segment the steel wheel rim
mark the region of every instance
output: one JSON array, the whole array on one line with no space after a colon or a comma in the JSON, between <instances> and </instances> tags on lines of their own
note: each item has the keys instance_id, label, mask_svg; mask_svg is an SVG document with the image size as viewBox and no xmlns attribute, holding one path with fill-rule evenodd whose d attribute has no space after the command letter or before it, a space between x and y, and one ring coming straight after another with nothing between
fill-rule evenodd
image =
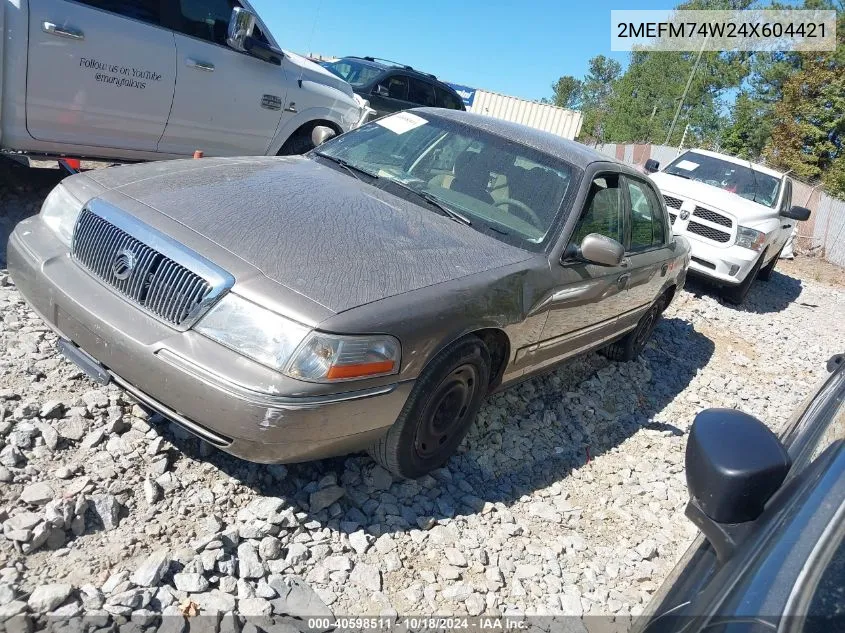
<instances>
[{"instance_id":1,"label":"steel wheel rim","mask_svg":"<svg viewBox=\"0 0 845 633\"><path fill-rule=\"evenodd\" d=\"M442 447L449 444L463 426L469 414L479 383L478 369L473 364L463 364L456 368L439 384L432 397L429 413L418 425L414 440L414 446L417 456L423 459L430 459L438 454Z\"/></svg>"},{"instance_id":2,"label":"steel wheel rim","mask_svg":"<svg viewBox=\"0 0 845 633\"><path fill-rule=\"evenodd\" d=\"M653 308L646 314L645 319L638 330L635 337L635 344L637 347L644 346L653 330L657 320L657 310Z\"/></svg>"}]
</instances>

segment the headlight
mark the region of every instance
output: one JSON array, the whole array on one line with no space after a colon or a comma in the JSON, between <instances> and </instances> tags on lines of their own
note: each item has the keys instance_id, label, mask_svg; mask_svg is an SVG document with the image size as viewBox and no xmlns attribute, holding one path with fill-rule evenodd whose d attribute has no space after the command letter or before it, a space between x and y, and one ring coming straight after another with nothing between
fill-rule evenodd
<instances>
[{"instance_id":1,"label":"headlight","mask_svg":"<svg viewBox=\"0 0 845 633\"><path fill-rule=\"evenodd\" d=\"M293 352L309 332L309 328L263 308L234 294L228 294L195 326L195 330L227 347L271 368L280 371L285 367Z\"/></svg>"},{"instance_id":2,"label":"headlight","mask_svg":"<svg viewBox=\"0 0 845 633\"><path fill-rule=\"evenodd\" d=\"M40 212L42 219L53 231L63 243L70 247L75 225L84 204L70 194L63 185L59 183L49 194L43 204Z\"/></svg>"},{"instance_id":3,"label":"headlight","mask_svg":"<svg viewBox=\"0 0 845 633\"><path fill-rule=\"evenodd\" d=\"M756 251L760 251L763 247L765 242L766 234L751 228L740 226L739 225L736 243L739 246Z\"/></svg>"},{"instance_id":4,"label":"headlight","mask_svg":"<svg viewBox=\"0 0 845 633\"><path fill-rule=\"evenodd\" d=\"M306 339L294 355L284 372L291 377L312 382L331 382L349 380L394 374L399 371L401 356L399 341L388 335L360 336L344 336L328 334L320 332L312 332Z\"/></svg>"}]
</instances>

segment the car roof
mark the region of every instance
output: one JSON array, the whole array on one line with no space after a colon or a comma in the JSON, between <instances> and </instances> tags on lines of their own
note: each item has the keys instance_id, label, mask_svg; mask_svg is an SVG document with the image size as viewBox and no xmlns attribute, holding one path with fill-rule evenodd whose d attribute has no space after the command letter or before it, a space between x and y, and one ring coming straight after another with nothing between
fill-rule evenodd
<instances>
[{"instance_id":1,"label":"car roof","mask_svg":"<svg viewBox=\"0 0 845 633\"><path fill-rule=\"evenodd\" d=\"M540 130L520 124L498 119L488 116L457 110L451 110L436 108L413 108L411 112L447 119L497 135L511 141L526 145L536 150L580 167L599 162L611 163L622 172L637 174L636 170L625 164L580 143Z\"/></svg>"},{"instance_id":2,"label":"car roof","mask_svg":"<svg viewBox=\"0 0 845 633\"><path fill-rule=\"evenodd\" d=\"M404 74L421 78L430 81L436 82L438 86L446 89L452 92L455 92L453 88L439 79L433 74L413 68L412 66L393 61L370 57L362 57L349 55L337 60L349 59L370 67L377 68L387 71L398 71Z\"/></svg>"},{"instance_id":3,"label":"car roof","mask_svg":"<svg viewBox=\"0 0 845 633\"><path fill-rule=\"evenodd\" d=\"M708 150L696 148L691 148L689 151L714 158L720 159L727 162L751 168L756 171L767 174L779 179L784 177L785 173L761 165L755 164L748 160Z\"/></svg>"}]
</instances>

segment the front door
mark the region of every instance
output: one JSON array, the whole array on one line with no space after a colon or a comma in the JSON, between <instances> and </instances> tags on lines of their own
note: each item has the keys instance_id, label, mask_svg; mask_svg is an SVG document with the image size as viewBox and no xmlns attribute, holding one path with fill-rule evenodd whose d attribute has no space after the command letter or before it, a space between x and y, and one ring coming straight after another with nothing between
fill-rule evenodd
<instances>
[{"instance_id":1,"label":"front door","mask_svg":"<svg viewBox=\"0 0 845 633\"><path fill-rule=\"evenodd\" d=\"M125 0L121 2L102 0L30 0L29 41L27 76L26 115L28 132L36 139L51 142L136 150L155 151L166 125L172 101L176 76L176 56L173 33L161 26L161 0Z\"/></svg>"},{"instance_id":2,"label":"front door","mask_svg":"<svg viewBox=\"0 0 845 633\"><path fill-rule=\"evenodd\" d=\"M778 220L780 224L779 232L774 245L771 246L769 255L779 254L780 251L786 243L795 228L796 221L779 215ZM791 208L792 204L792 181L784 178L784 190L779 208L779 214Z\"/></svg>"},{"instance_id":3,"label":"front door","mask_svg":"<svg viewBox=\"0 0 845 633\"><path fill-rule=\"evenodd\" d=\"M234 50L226 44L227 30L233 4L232 0L174 0L173 7L178 76L171 114L165 131L157 150L161 152L187 155L201 149L206 155L261 155L266 154L286 107L287 82L298 78L287 78L282 67Z\"/></svg>"},{"instance_id":4,"label":"front door","mask_svg":"<svg viewBox=\"0 0 845 633\"><path fill-rule=\"evenodd\" d=\"M409 82L409 78L403 75L393 74L383 79L374 90L369 98L371 107L376 111L375 117L380 117L392 113L407 109L416 106L408 101Z\"/></svg>"},{"instance_id":5,"label":"front door","mask_svg":"<svg viewBox=\"0 0 845 633\"><path fill-rule=\"evenodd\" d=\"M626 288L630 277L629 262L624 260L619 266L604 266L591 263L573 257L559 262L551 262L552 272L558 281L543 302L548 316L539 341L527 355L526 364L540 369L610 339L618 332L617 317L631 308ZM625 228L624 198L619 174L609 173L596 177L592 182L581 216L569 244L579 245L585 236L596 232L624 244Z\"/></svg>"}]
</instances>

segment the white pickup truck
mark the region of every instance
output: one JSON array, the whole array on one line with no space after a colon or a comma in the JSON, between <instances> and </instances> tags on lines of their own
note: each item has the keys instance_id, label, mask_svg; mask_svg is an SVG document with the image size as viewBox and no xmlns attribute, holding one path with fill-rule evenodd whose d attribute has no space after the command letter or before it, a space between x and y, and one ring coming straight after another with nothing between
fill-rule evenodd
<instances>
[{"instance_id":1,"label":"white pickup truck","mask_svg":"<svg viewBox=\"0 0 845 633\"><path fill-rule=\"evenodd\" d=\"M645 168L662 193L669 213L674 234L687 237L691 245L690 272L706 277L723 287L723 297L733 303L742 303L755 279L769 280L779 256L797 221L806 221L811 214L807 208L792 205L792 181L784 174L739 158L700 149L692 149L681 155L660 172L655 172L659 165L653 160L647 161Z\"/></svg>"},{"instance_id":2,"label":"white pickup truck","mask_svg":"<svg viewBox=\"0 0 845 633\"><path fill-rule=\"evenodd\" d=\"M189 156L199 149L209 156L296 154L311 148L311 130L321 125L340 133L357 126L366 115L366 102L355 96L350 85L307 59L281 49L246 0L0 0L0 148L32 154L130 160L152 160Z\"/></svg>"}]
</instances>

